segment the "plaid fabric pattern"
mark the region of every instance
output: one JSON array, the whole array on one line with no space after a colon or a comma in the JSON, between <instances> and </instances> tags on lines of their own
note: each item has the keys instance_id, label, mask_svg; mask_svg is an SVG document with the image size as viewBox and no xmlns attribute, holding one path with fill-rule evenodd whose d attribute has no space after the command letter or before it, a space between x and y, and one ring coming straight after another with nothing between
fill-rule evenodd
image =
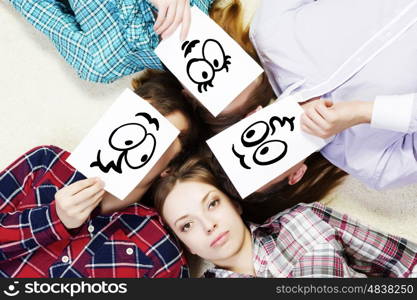
<instances>
[{"instance_id":1,"label":"plaid fabric pattern","mask_svg":"<svg viewBox=\"0 0 417 300\"><path fill-rule=\"evenodd\" d=\"M108 215L99 215L97 208L87 222L75 232L67 230L58 217L55 209L54 194L61 188L85 177L64 161L70 153L53 146L36 147L18 159L0 174L0 277L171 277L188 277L189 273L185 258L176 240L167 233L157 213L153 210L138 204L134 204L121 211Z\"/></svg>"},{"instance_id":2,"label":"plaid fabric pattern","mask_svg":"<svg viewBox=\"0 0 417 300\"><path fill-rule=\"evenodd\" d=\"M373 276L384 277L417 277L417 271L415 267L417 263L417 245L405 239L379 232L362 225L348 217L318 203L308 205L301 204L294 207L277 215L262 225L249 224L253 238L254 248L254 266L257 277L330 277L369 277ZM217 268L207 270L205 277L250 277Z\"/></svg>"},{"instance_id":3,"label":"plaid fabric pattern","mask_svg":"<svg viewBox=\"0 0 417 300\"><path fill-rule=\"evenodd\" d=\"M162 69L163 65L154 52L159 42L159 38L153 29L155 19L153 12L157 11L149 0L68 0L69 7L61 0L10 0L14 7L32 24L39 30L48 36L64 59L74 68L82 79L94 82L109 83L121 77L138 72L146 68ZM207 13L213 0L190 0L191 5L197 5L203 12Z\"/></svg>"}]
</instances>

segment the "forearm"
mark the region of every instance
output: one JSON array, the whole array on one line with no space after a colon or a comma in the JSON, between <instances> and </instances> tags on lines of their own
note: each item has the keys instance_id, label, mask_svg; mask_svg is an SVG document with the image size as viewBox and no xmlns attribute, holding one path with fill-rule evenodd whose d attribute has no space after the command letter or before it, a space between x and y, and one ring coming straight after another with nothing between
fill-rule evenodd
<instances>
[{"instance_id":1,"label":"forearm","mask_svg":"<svg viewBox=\"0 0 417 300\"><path fill-rule=\"evenodd\" d=\"M7 260L11 260L28 254L59 240L65 240L69 241L70 234L66 229L57 216L54 204L11 213L0 213L0 261Z\"/></svg>"},{"instance_id":2,"label":"forearm","mask_svg":"<svg viewBox=\"0 0 417 300\"><path fill-rule=\"evenodd\" d=\"M320 204L315 204L312 211L328 223L334 230L335 241L340 245L340 249L343 249L344 256L349 263L349 267L368 276L409 277L417 263L417 245L403 238L380 232L362 224L353 219L349 216L333 210Z\"/></svg>"},{"instance_id":3,"label":"forearm","mask_svg":"<svg viewBox=\"0 0 417 300\"><path fill-rule=\"evenodd\" d=\"M64 25L69 28L77 25L70 9L63 3L57 0L43 0L39 1L31 0L10 0L11 3L15 8L18 11L33 25L39 30L51 37L53 32L57 33L60 25Z\"/></svg>"},{"instance_id":4,"label":"forearm","mask_svg":"<svg viewBox=\"0 0 417 300\"><path fill-rule=\"evenodd\" d=\"M64 160L67 153L56 146L41 146L33 149L21 156L0 173L0 260L12 259L33 251L40 247L45 246L55 241L68 238L69 234L57 216L55 207L54 196L55 190L52 185L59 186L53 181L67 182L74 172L68 168ZM45 180L46 188L39 193Z\"/></svg>"},{"instance_id":5,"label":"forearm","mask_svg":"<svg viewBox=\"0 0 417 300\"><path fill-rule=\"evenodd\" d=\"M366 123L370 123L372 119L372 114L373 110L374 102L368 101L352 101L354 122L356 125Z\"/></svg>"}]
</instances>

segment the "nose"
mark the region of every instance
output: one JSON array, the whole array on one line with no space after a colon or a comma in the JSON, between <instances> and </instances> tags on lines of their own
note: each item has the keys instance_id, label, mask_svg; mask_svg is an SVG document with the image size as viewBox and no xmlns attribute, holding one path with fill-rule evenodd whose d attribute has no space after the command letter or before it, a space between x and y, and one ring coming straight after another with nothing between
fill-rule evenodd
<instances>
[{"instance_id":1,"label":"nose","mask_svg":"<svg viewBox=\"0 0 417 300\"><path fill-rule=\"evenodd\" d=\"M210 234L217 228L217 226L216 222L211 221L209 220L205 220L205 224L204 225L207 233Z\"/></svg>"}]
</instances>

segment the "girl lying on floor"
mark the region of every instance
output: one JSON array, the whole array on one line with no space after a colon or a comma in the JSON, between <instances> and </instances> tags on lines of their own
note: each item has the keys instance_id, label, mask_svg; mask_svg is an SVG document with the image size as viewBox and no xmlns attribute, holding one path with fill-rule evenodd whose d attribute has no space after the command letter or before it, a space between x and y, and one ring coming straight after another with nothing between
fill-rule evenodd
<instances>
[{"instance_id":1,"label":"girl lying on floor","mask_svg":"<svg viewBox=\"0 0 417 300\"><path fill-rule=\"evenodd\" d=\"M308 204L299 204L272 217L262 224L245 223L241 217L240 205L221 190L211 163L199 157L190 158L183 166L172 169L169 174L159 180L155 190L155 205L165 221L190 252L213 263L216 267L205 271L204 277L394 277L417 277L417 245L405 239L376 231L353 220L348 216L337 212L318 203Z\"/></svg>"}]
</instances>

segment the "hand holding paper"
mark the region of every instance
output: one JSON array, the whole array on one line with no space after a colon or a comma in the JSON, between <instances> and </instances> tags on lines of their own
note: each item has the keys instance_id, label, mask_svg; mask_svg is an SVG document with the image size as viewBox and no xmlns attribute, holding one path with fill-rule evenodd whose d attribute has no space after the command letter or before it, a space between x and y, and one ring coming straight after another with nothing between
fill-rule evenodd
<instances>
[{"instance_id":1,"label":"hand holding paper","mask_svg":"<svg viewBox=\"0 0 417 300\"><path fill-rule=\"evenodd\" d=\"M299 104L289 99L283 99L251 115L225 130L207 141L208 144L242 198L246 197L286 171L312 153L320 149L327 143L323 140L300 131L300 117L303 111Z\"/></svg>"},{"instance_id":2,"label":"hand holding paper","mask_svg":"<svg viewBox=\"0 0 417 300\"><path fill-rule=\"evenodd\" d=\"M179 37L179 29L170 37L160 43L155 51L158 56L167 67L181 82L210 112L213 116L217 116L224 109L252 82L263 72L262 68L217 24L197 8L191 8L192 18L191 26L186 41L181 41Z\"/></svg>"},{"instance_id":3,"label":"hand holding paper","mask_svg":"<svg viewBox=\"0 0 417 300\"><path fill-rule=\"evenodd\" d=\"M87 177L100 177L105 183L105 189L119 199L124 199L141 181L158 161L174 140L179 133L178 129L173 125L151 105L130 90L126 90L116 101L97 123L72 154L66 160Z\"/></svg>"}]
</instances>

